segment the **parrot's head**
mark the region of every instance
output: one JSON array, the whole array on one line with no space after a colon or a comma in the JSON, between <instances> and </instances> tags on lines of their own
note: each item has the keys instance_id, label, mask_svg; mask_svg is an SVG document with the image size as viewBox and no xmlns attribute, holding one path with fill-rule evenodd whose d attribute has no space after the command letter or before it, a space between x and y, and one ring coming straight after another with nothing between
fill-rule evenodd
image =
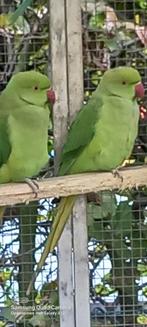
<instances>
[{"instance_id":1,"label":"parrot's head","mask_svg":"<svg viewBox=\"0 0 147 327\"><path fill-rule=\"evenodd\" d=\"M144 88L142 83L141 82L141 77L138 71L135 69L131 67L118 67L109 70L105 72L100 83L100 87L101 91L106 93L104 94L107 94L122 97L130 99L141 98L144 96Z\"/></svg>"},{"instance_id":2,"label":"parrot's head","mask_svg":"<svg viewBox=\"0 0 147 327\"><path fill-rule=\"evenodd\" d=\"M55 101L55 94L53 90L51 89L51 85L49 80L47 76L40 73L41 72L33 71L28 71L24 72L20 72L14 75L13 76L9 82L6 89L10 90L14 93L15 91L15 96L16 96L20 99L30 104L43 107L48 101L49 105L52 105Z\"/></svg>"}]
</instances>

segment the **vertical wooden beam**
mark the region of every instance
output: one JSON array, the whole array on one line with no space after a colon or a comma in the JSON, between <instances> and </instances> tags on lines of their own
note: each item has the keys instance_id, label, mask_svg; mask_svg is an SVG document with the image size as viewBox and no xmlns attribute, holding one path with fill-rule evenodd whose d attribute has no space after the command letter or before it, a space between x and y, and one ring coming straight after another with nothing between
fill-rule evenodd
<instances>
[{"instance_id":1,"label":"vertical wooden beam","mask_svg":"<svg viewBox=\"0 0 147 327\"><path fill-rule=\"evenodd\" d=\"M68 73L68 91L69 105L69 109L70 123L74 119L81 106L83 99L83 63L82 46L81 13L80 0L73 0L75 1L66 0L66 13L67 35L67 51Z\"/></svg>"},{"instance_id":2,"label":"vertical wooden beam","mask_svg":"<svg viewBox=\"0 0 147 327\"><path fill-rule=\"evenodd\" d=\"M50 22L52 57L52 77L53 83L57 96L57 101L54 107L54 124L55 148L59 155L67 132L68 118L71 122L75 116L76 112L80 109L83 98L83 81L82 48L81 23L81 15L80 0L50 0ZM79 197L73 211L73 240L74 250L72 254L72 246L71 223L67 223L59 243L59 289L61 316L61 327L82 327L90 327L89 298L89 276L88 265L87 242L86 215L86 209L84 197ZM75 303L73 300L73 284L75 288ZM73 257L74 259L74 267L73 264Z\"/></svg>"},{"instance_id":3,"label":"vertical wooden beam","mask_svg":"<svg viewBox=\"0 0 147 327\"><path fill-rule=\"evenodd\" d=\"M75 205L73 212L73 239L74 261L74 271L75 293L75 311L76 327L90 327L90 315L89 292L89 277L88 260L87 239L87 235L86 206L85 199L80 196ZM83 66L82 37L81 14L81 4L80 0L66 0L66 12L67 34L67 51L68 73L68 87L69 109L70 123L75 116L77 111L81 108L83 97Z\"/></svg>"},{"instance_id":4,"label":"vertical wooden beam","mask_svg":"<svg viewBox=\"0 0 147 327\"><path fill-rule=\"evenodd\" d=\"M50 0L50 34L51 52L52 74L52 82L56 95L56 101L54 105L53 111L54 133L54 143L56 154L56 161L55 163L57 172L58 167L59 159L62 147L64 143L67 132L68 120L68 106L67 83L67 71L66 48L66 32L65 27L66 29L65 22L65 6L64 4L65 0Z\"/></svg>"},{"instance_id":5,"label":"vertical wooden beam","mask_svg":"<svg viewBox=\"0 0 147 327\"><path fill-rule=\"evenodd\" d=\"M88 249L87 230L86 207L86 202L84 197L80 196L76 202L73 212L73 236L74 256L74 260L75 282L75 301L76 323L76 327L80 327L82 326L86 327L90 327L90 309L89 286L89 280L88 257Z\"/></svg>"},{"instance_id":6,"label":"vertical wooden beam","mask_svg":"<svg viewBox=\"0 0 147 327\"><path fill-rule=\"evenodd\" d=\"M59 160L60 153L67 133L68 119L68 103L67 80L67 52L66 54L67 46L66 31L65 4L65 0L50 0L50 37L51 47L52 69L52 76L53 88L55 89L57 100L54 106L53 112L54 124L55 150L57 152L56 169L57 170ZM66 326L74 327L75 325L74 305L73 282L72 248L72 243L71 222L69 221L66 225L63 233L59 242L58 252L59 254L58 258L59 268L59 288L60 310L60 326L63 327L68 327Z\"/></svg>"}]
</instances>

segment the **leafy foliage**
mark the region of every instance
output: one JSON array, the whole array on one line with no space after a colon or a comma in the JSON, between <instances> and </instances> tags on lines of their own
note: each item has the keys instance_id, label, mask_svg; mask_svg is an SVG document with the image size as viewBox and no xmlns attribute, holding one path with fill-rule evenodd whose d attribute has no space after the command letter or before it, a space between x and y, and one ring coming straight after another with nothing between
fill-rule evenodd
<instances>
[{"instance_id":1,"label":"leafy foliage","mask_svg":"<svg viewBox=\"0 0 147 327\"><path fill-rule=\"evenodd\" d=\"M123 324L123 316L127 317L125 322L133 325L134 305L138 305L138 290L147 298L146 283L139 284L140 279L147 276L146 259L147 240L146 233L146 214L147 198L146 191L140 191L133 190L131 194L127 191L125 194L108 192L99 193L97 200L88 202L89 259L90 269L90 283L91 299L94 305L99 301L103 307L103 315L108 316L108 324L113 325L117 322L118 326ZM98 1L81 1L81 11L83 27L83 54L85 98L87 100L98 84L104 72L108 68L126 64L137 68L142 75L145 86L147 86L147 70L146 66L147 58L146 13L147 5L145 0L114 1L110 0ZM3 0L0 6L0 92L14 72L26 70L36 69L49 75L51 70L49 44L49 13L47 1L41 0L27 0L21 1ZM34 226L29 235L31 239L31 246L28 261L32 261L30 271L35 267L35 255L43 246L52 222L54 205L49 200L44 202L35 204L35 209L30 207L21 209L17 207L7 211L1 231L4 236L9 235L9 230L13 236L8 245L1 244L0 250L1 256L0 286L2 294L1 299L7 305L15 304L18 293L18 289L13 286L19 284L23 294L26 288L23 284L21 274L21 268L24 275L25 265L20 268L22 257L20 244L24 243L24 252L27 247L27 241L20 237L19 232L22 227L22 217L30 216L30 222ZM44 278L45 282L39 290L39 286L43 283L38 280L33 293L32 300L38 304L50 301L52 305L58 306L57 284L51 280L57 275L57 254L56 249L53 256L49 258L49 270ZM140 105L140 119L139 134L129 164L145 163L147 159L147 98ZM112 294L115 298L113 312L113 317L118 301L121 306L121 312L116 320L107 313L107 303L106 298ZM41 175L47 174L52 175L53 171L53 133L50 129L48 145L50 157L49 167ZM95 277L102 268L106 258L110 265L97 282ZM147 323L142 315L138 319L138 323ZM100 325L99 320L92 321L93 325ZM38 235L42 235L40 241L34 242ZM132 311L128 314L123 304ZM28 233L27 228L23 226L23 233ZM10 222L9 217L13 217L13 223ZM101 320L101 325L106 323Z\"/></svg>"}]
</instances>

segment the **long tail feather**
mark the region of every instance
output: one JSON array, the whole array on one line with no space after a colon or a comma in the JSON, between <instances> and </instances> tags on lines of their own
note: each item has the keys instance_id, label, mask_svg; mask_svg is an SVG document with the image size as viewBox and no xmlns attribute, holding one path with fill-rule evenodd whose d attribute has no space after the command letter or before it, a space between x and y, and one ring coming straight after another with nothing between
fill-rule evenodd
<instances>
[{"instance_id":1,"label":"long tail feather","mask_svg":"<svg viewBox=\"0 0 147 327\"><path fill-rule=\"evenodd\" d=\"M1 206L0 209L0 225L4 224L3 223L3 218L6 208L6 207Z\"/></svg>"},{"instance_id":2,"label":"long tail feather","mask_svg":"<svg viewBox=\"0 0 147 327\"><path fill-rule=\"evenodd\" d=\"M76 196L68 196L70 197L66 197L62 198L57 209L57 213L54 219L51 232L48 236L43 252L39 261L37 265L37 267L32 279L28 287L27 293L27 297L30 293L32 288L32 286L37 276L45 262L46 259L49 253L53 251L54 247L57 245L58 241L59 240L65 225L71 212L75 202L76 198Z\"/></svg>"},{"instance_id":3,"label":"long tail feather","mask_svg":"<svg viewBox=\"0 0 147 327\"><path fill-rule=\"evenodd\" d=\"M71 196L63 198L62 198L59 205L58 210L53 223L52 230L49 236L50 238L50 243L49 252L52 252L55 247L57 244L60 237L62 233L66 223L68 219L74 205L76 198L76 196Z\"/></svg>"}]
</instances>

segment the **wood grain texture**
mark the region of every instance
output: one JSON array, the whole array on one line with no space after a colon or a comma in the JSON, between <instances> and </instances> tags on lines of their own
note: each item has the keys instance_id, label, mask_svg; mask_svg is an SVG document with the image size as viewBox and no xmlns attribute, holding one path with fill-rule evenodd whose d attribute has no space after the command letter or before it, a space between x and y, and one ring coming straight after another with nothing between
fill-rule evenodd
<instances>
[{"instance_id":1,"label":"wood grain texture","mask_svg":"<svg viewBox=\"0 0 147 327\"><path fill-rule=\"evenodd\" d=\"M66 15L65 0L50 0L50 33L51 51L52 73L52 80L56 95L56 102L53 109L54 133L54 148L56 152L55 170L55 174L58 168L60 155L65 139L68 129L68 118L69 114L68 97L68 89L67 82L68 84L67 67L67 48ZM73 277L72 258L71 254L72 252L72 240L71 221L69 220L60 239L58 249L58 266L59 288L60 312L60 326L64 327L68 326L75 327L74 306Z\"/></svg>"},{"instance_id":2,"label":"wood grain texture","mask_svg":"<svg viewBox=\"0 0 147 327\"><path fill-rule=\"evenodd\" d=\"M90 327L90 314L89 291L89 279L88 256L87 228L86 206L85 199L81 196L77 200L73 209L73 247L74 269L75 300L75 315L76 327ZM81 12L80 1L78 0L70 1L72 0L66 0L67 33L67 49L68 71L68 87L69 109L69 113L70 123L71 123L80 109L82 104L83 98L83 62L82 39Z\"/></svg>"},{"instance_id":3,"label":"wood grain texture","mask_svg":"<svg viewBox=\"0 0 147 327\"><path fill-rule=\"evenodd\" d=\"M60 177L55 177L43 180L38 182L39 190L36 199L65 196L74 195L86 194L92 192L97 192L101 190L119 190L130 189L134 187L138 188L140 186L147 186L147 165L142 166L126 168L119 171L123 179L123 181L118 177L114 177L112 173L90 173L78 174ZM11 205L19 203L23 203L27 202L34 201L34 195L31 190L29 186L25 183L12 183L8 184L0 184L0 205Z\"/></svg>"}]
</instances>

